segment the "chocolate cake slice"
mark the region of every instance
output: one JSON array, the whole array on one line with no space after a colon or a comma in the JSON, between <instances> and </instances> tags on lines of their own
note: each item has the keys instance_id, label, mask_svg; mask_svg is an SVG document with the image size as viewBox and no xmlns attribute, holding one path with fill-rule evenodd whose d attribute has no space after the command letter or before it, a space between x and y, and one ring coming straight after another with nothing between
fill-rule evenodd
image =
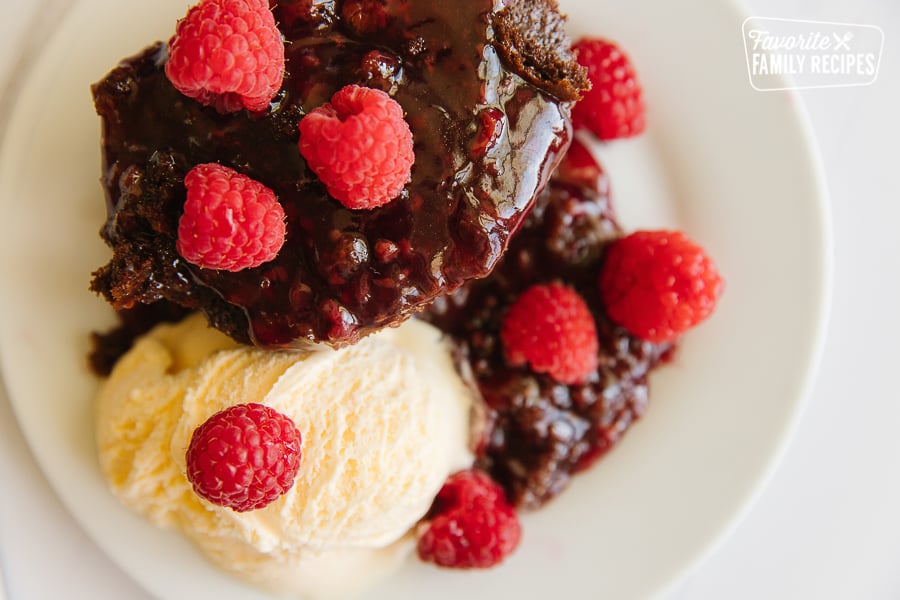
<instances>
[{"instance_id":1,"label":"chocolate cake slice","mask_svg":"<svg viewBox=\"0 0 900 600\"><path fill-rule=\"evenodd\" d=\"M94 102L102 121L102 182L106 192L108 219L100 233L114 252L110 262L95 272L91 287L118 309L165 301L205 313L213 325L240 341L270 348L299 347L315 341L341 347L379 328L399 323L441 295L491 272L571 141L570 107L588 84L571 51L554 1L497 3L493 0L459 0L452 2L410 2L403 0L296 1L271 5L285 40L286 72L285 82L266 112L222 114L178 92L166 77L167 45L161 42L126 60L93 87ZM349 210L331 198L298 152L298 121L348 83L384 90L401 105L413 136L415 158L409 182L395 200L372 210ZM194 165L214 162L238 171L272 188L285 210L287 227L286 243L274 260L238 273L201 268L184 260L176 249L176 230L185 200L184 176Z\"/></svg>"},{"instance_id":2,"label":"chocolate cake slice","mask_svg":"<svg viewBox=\"0 0 900 600\"><path fill-rule=\"evenodd\" d=\"M645 412L648 400L647 376L652 369L670 356L674 342L653 343L633 336L609 319L598 289L598 279L607 246L622 236L611 205L607 175L585 148L576 140L490 278L467 283L456 292L430 305L423 316L455 338L462 363L470 366L470 377L484 399L488 421L478 453L478 465L504 486L510 499L517 504L536 508L565 489L573 473L585 469L614 446L635 420ZM583 297L595 320L599 345L599 366L583 383L568 385L526 366L511 366L504 355L500 333L505 314L518 297L531 286L555 282L570 286Z\"/></svg>"}]
</instances>

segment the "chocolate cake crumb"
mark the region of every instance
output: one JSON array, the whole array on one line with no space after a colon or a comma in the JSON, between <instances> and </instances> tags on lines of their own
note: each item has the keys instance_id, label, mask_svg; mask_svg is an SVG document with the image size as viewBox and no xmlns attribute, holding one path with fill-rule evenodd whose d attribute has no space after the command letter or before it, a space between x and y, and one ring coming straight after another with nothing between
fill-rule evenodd
<instances>
[{"instance_id":1,"label":"chocolate cake crumb","mask_svg":"<svg viewBox=\"0 0 900 600\"><path fill-rule=\"evenodd\" d=\"M106 332L92 332L91 337L92 349L88 356L89 365L94 373L100 376L108 376L117 362L133 345L135 340L158 324L179 321L189 313L187 309L165 301L152 304L138 304L130 309L117 311L118 324Z\"/></svg>"},{"instance_id":2,"label":"chocolate cake crumb","mask_svg":"<svg viewBox=\"0 0 900 600\"><path fill-rule=\"evenodd\" d=\"M512 1L501 11L494 16L493 22L498 50L505 61L529 82L564 101L577 101L590 86L586 70L576 62L575 56L571 49L572 43L565 30L565 17L560 13L556 0L533 0L528 2L522 1Z\"/></svg>"}]
</instances>

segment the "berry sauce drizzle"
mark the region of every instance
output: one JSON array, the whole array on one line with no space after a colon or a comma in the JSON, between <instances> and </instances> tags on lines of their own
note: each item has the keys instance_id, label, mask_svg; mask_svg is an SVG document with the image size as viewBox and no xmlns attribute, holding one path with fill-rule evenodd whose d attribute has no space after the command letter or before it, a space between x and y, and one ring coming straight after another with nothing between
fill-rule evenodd
<instances>
[{"instance_id":1,"label":"berry sauce drizzle","mask_svg":"<svg viewBox=\"0 0 900 600\"><path fill-rule=\"evenodd\" d=\"M451 292L470 279L486 276L495 265L570 141L569 103L561 101L510 71L492 43L494 0L428 3L393 0L346 0L342 2L280 2L274 10L286 40L287 78L267 114L220 114L176 92L162 71L168 54L162 42L125 61L92 89L103 126L103 182L107 195L108 220L101 233L115 253L110 263L96 272L92 287L119 309L165 300L206 313L211 323L239 341L269 348L302 347L313 341L342 347L383 326L399 323L442 293ZM328 101L336 90L353 83L384 90L402 105L413 135L416 158L410 182L400 196L381 208L362 211L347 210L329 196L298 153L298 121L310 110ZM287 239L279 255L269 263L237 273L203 269L185 262L175 250L176 229L184 201L183 177L195 164L218 161L274 189L287 214Z\"/></svg>"},{"instance_id":2,"label":"berry sauce drizzle","mask_svg":"<svg viewBox=\"0 0 900 600\"><path fill-rule=\"evenodd\" d=\"M610 202L608 177L584 147L576 140L492 275L484 280L470 282L428 308L425 317L453 337L487 408L486 428L477 449L478 464L504 486L512 503L531 508L542 505L564 489L573 474L586 468L613 447L632 423L644 413L648 400L647 374L657 365L669 358L674 347L671 343L656 344L636 338L608 319L598 289L598 278L606 246L622 235ZM565 385L544 374L532 372L527 366L511 367L504 357L499 333L505 312L530 285L561 281L581 293L595 319L599 344L599 367L583 384Z\"/></svg>"}]
</instances>

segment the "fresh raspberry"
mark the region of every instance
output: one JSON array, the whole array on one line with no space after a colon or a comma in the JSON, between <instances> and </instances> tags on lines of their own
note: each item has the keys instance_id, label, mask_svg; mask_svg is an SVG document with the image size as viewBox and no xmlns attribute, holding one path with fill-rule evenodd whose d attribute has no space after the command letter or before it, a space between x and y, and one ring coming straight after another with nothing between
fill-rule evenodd
<instances>
[{"instance_id":1,"label":"fresh raspberry","mask_svg":"<svg viewBox=\"0 0 900 600\"><path fill-rule=\"evenodd\" d=\"M588 129L604 140L629 137L640 134L645 128L645 110L642 89L633 66L627 55L613 42L596 38L584 38L573 45L579 63L586 67L592 87L573 108L572 115L573 126L577 129Z\"/></svg>"},{"instance_id":2,"label":"fresh raspberry","mask_svg":"<svg viewBox=\"0 0 900 600\"><path fill-rule=\"evenodd\" d=\"M528 362L532 370L548 374L558 381L568 384L582 383L598 367L598 341L594 319L581 296L571 288L558 282L544 285L535 285L522 293L509 309L503 320L500 334L507 362L514 367Z\"/></svg>"},{"instance_id":3,"label":"fresh raspberry","mask_svg":"<svg viewBox=\"0 0 900 600\"><path fill-rule=\"evenodd\" d=\"M517 547L521 536L521 528L515 510L507 501L503 489L484 472L476 470L458 472L449 478L440 491L428 516L419 528L418 555L423 561L432 562L440 566L456 568L487 568L498 564Z\"/></svg>"},{"instance_id":4,"label":"fresh raspberry","mask_svg":"<svg viewBox=\"0 0 900 600\"><path fill-rule=\"evenodd\" d=\"M285 67L285 51L283 42L267 0L203 0L189 9L185 17L178 22L175 35L169 41L169 59L165 67L166 75L177 90L205 105L212 105L221 113L235 112L244 108L253 112L264 112L282 85Z\"/></svg>"},{"instance_id":5,"label":"fresh raspberry","mask_svg":"<svg viewBox=\"0 0 900 600\"><path fill-rule=\"evenodd\" d=\"M679 231L638 231L616 241L608 249L600 276L600 291L610 318L638 337L655 342L670 340L707 318L712 312L723 289L723 283L714 264L702 248Z\"/></svg>"},{"instance_id":6,"label":"fresh raspberry","mask_svg":"<svg viewBox=\"0 0 900 600\"><path fill-rule=\"evenodd\" d=\"M581 186L605 197L609 197L609 182L604 169L590 150L577 138L572 140L569 148L554 174L555 180ZM571 228L571 224L567 220L564 226Z\"/></svg>"},{"instance_id":7,"label":"fresh raspberry","mask_svg":"<svg viewBox=\"0 0 900 600\"><path fill-rule=\"evenodd\" d=\"M183 179L188 193L183 214L179 222L176 249L188 261L201 267L235 272L258 266L275 258L284 242L286 233L285 214L273 191L262 184L229 168L213 163L195 166Z\"/></svg>"},{"instance_id":8,"label":"fresh raspberry","mask_svg":"<svg viewBox=\"0 0 900 600\"><path fill-rule=\"evenodd\" d=\"M292 420L274 409L260 404L251 403L236 405L214 414L194 431L186 455L187 477L197 494L216 505L231 508L237 512L244 512L261 508L271 503L290 489L299 469L301 453L301 436Z\"/></svg>"},{"instance_id":9,"label":"fresh raspberry","mask_svg":"<svg viewBox=\"0 0 900 600\"><path fill-rule=\"evenodd\" d=\"M348 85L334 94L331 101L311 111L300 122L300 152L323 183L331 196L349 209L371 209L385 204L399 195L410 178L411 168L414 161L412 134L403 116L403 108L386 93L380 90L352 85Z\"/></svg>"}]
</instances>

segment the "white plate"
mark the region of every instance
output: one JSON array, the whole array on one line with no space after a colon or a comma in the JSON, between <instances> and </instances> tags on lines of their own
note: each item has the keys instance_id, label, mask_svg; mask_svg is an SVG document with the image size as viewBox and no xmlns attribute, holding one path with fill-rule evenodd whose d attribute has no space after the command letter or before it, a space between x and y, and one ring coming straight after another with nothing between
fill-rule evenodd
<instances>
[{"instance_id":1,"label":"white plate","mask_svg":"<svg viewBox=\"0 0 900 600\"><path fill-rule=\"evenodd\" d=\"M769 476L798 417L821 346L829 285L830 241L822 178L802 108L793 93L757 93L748 85L741 38L742 15L730 2L656 0L634 3L565 1L574 35L589 33L617 38L632 55L646 87L650 127L645 137L604 146L600 152L612 179L615 202L627 228L677 225L708 248L727 279L726 293L715 316L686 339L675 363L653 376L650 412L626 437L621 446L550 505L524 517L524 544L506 565L485 573L442 572L414 563L373 593L375 598L431 598L559 597L579 591L598 598L636 598L662 593L695 565L734 525ZM107 491L93 453L91 400L96 384L84 365L89 332L112 322L109 309L86 289L91 271L106 261L109 253L97 236L104 210L99 178L98 124L87 89L120 59L156 39L167 39L188 0L83 0L71 10L33 68L14 109L0 159L2 301L0 305L0 345L6 385L22 429L53 486L81 524L122 568L159 598L251 598L247 590L213 568L175 533L158 531L119 505Z\"/></svg>"}]
</instances>

